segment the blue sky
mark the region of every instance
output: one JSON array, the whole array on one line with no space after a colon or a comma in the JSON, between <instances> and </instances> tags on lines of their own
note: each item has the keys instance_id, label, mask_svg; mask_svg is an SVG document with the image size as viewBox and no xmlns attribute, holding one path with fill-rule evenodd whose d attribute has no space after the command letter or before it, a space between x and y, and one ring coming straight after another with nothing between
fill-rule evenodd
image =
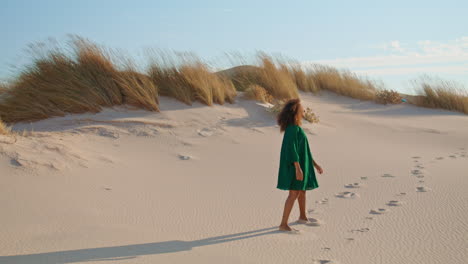
<instances>
[{"instance_id":1,"label":"blue sky","mask_svg":"<svg viewBox=\"0 0 468 264\"><path fill-rule=\"evenodd\" d=\"M208 61L222 57L225 52L237 52L248 54L261 50L271 54L278 54L301 61L306 65L313 63L321 63L352 70L359 74L383 81L388 88L411 93L409 81L417 78L423 74L456 81L468 87L468 1L298 1L177 1L156 1L82 0L78 1L54 0L30 1L18 0L1 0L0 19L1 36L0 47L0 78L5 79L9 78L30 60L25 50L29 43L46 40L51 37L61 41L69 34L77 34L108 47L122 49L136 57L142 57L144 49L151 47L184 51L192 51Z\"/></svg>"}]
</instances>

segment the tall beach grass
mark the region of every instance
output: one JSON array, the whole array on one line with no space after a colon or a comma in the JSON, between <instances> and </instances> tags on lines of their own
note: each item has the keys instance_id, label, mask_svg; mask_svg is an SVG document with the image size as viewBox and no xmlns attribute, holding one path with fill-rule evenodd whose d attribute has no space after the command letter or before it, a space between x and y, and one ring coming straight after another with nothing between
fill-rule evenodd
<instances>
[{"instance_id":1,"label":"tall beach grass","mask_svg":"<svg viewBox=\"0 0 468 264\"><path fill-rule=\"evenodd\" d=\"M315 65L310 73L311 77L315 82L316 90L328 90L340 95L362 100L375 100L375 96L377 91L377 84L370 80L360 77L349 71L343 70L341 71L333 67L321 65Z\"/></svg>"},{"instance_id":2,"label":"tall beach grass","mask_svg":"<svg viewBox=\"0 0 468 264\"><path fill-rule=\"evenodd\" d=\"M9 134L10 131L8 127L0 120L0 135L5 135Z\"/></svg>"},{"instance_id":3,"label":"tall beach grass","mask_svg":"<svg viewBox=\"0 0 468 264\"><path fill-rule=\"evenodd\" d=\"M374 100L376 92L379 87L376 82L360 77L348 71L340 70L328 66L318 65L314 65L306 68L296 61L284 59L280 60L267 55L263 53L257 53L257 62L252 65L237 66L217 73L227 77L235 84L237 90L244 91L251 87L262 87L272 96L276 99L284 99L297 98L299 90L316 94L323 90L327 90L341 95L363 100Z\"/></svg>"},{"instance_id":4,"label":"tall beach grass","mask_svg":"<svg viewBox=\"0 0 468 264\"><path fill-rule=\"evenodd\" d=\"M468 115L468 92L462 85L455 82L423 76L419 79L412 82L419 95L411 102L418 106L443 109L460 112Z\"/></svg>"},{"instance_id":5,"label":"tall beach grass","mask_svg":"<svg viewBox=\"0 0 468 264\"><path fill-rule=\"evenodd\" d=\"M182 102L191 105L194 100L210 106L215 103L224 104L225 102L234 103L234 99L237 93L233 83L228 79L211 72L208 65L192 54L188 54L166 53L160 51L151 53L151 60L147 73L149 77L159 88L159 94L165 96L169 96L177 99Z\"/></svg>"},{"instance_id":6,"label":"tall beach grass","mask_svg":"<svg viewBox=\"0 0 468 264\"><path fill-rule=\"evenodd\" d=\"M241 91L245 91L250 88L255 87L261 87L266 90L268 94L277 99L289 99L298 98L297 87L286 65L282 64L276 64L273 58L263 53L258 53L256 58L257 62L252 65L246 65L238 66L218 72L218 75L225 77L231 80L237 90Z\"/></svg>"},{"instance_id":7,"label":"tall beach grass","mask_svg":"<svg viewBox=\"0 0 468 264\"><path fill-rule=\"evenodd\" d=\"M50 49L36 53L32 63L21 72L17 79L13 81L2 95L0 106L0 118L7 123L23 121L33 121L55 116L62 116L68 113L99 112L102 108L116 105L127 104L150 110L158 111L157 90L155 85L149 79L134 72L129 64L123 66L121 70L112 63L110 52L80 37L72 37L69 43L70 51L66 51L62 49Z\"/></svg>"},{"instance_id":8,"label":"tall beach grass","mask_svg":"<svg viewBox=\"0 0 468 264\"><path fill-rule=\"evenodd\" d=\"M299 97L299 91L310 92L316 95L322 91L330 91L343 96L385 104L401 103L402 96L395 91L385 89L383 85L345 70L339 70L330 66L316 65L305 67L300 62L289 60L281 60L263 53L257 53L254 62L247 65L235 65L231 68L217 72L209 65L191 53L163 52L149 53L150 61L146 68L137 67L131 59L78 36L71 36L65 48L37 44L32 46L32 63L23 69L14 80L6 84L0 82L0 118L2 131L6 131L6 124L25 121L34 121L56 116L62 116L68 113L99 112L104 107L120 105L128 105L152 111L159 111L159 96L169 96L189 105L196 101L210 106L214 104L234 103L237 91L244 91L247 98L263 102L284 102L285 100ZM462 89L455 89L454 83L429 81L427 78L416 83L420 94L407 102L420 106L435 108L441 108L468 114L468 94Z\"/></svg>"}]
</instances>

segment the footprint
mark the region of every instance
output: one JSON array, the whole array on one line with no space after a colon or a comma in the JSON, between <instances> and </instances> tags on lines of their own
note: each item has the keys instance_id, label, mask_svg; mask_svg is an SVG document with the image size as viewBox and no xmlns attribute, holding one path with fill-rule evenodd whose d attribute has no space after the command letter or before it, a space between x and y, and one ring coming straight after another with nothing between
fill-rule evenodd
<instances>
[{"instance_id":1,"label":"footprint","mask_svg":"<svg viewBox=\"0 0 468 264\"><path fill-rule=\"evenodd\" d=\"M416 187L417 192L426 192L431 191L431 189L427 187L423 186L418 186L420 187Z\"/></svg>"},{"instance_id":2,"label":"footprint","mask_svg":"<svg viewBox=\"0 0 468 264\"><path fill-rule=\"evenodd\" d=\"M372 220L373 220L373 217L365 217L365 219Z\"/></svg>"},{"instance_id":3,"label":"footprint","mask_svg":"<svg viewBox=\"0 0 468 264\"><path fill-rule=\"evenodd\" d=\"M360 177L361 180L367 180L369 178L367 177Z\"/></svg>"},{"instance_id":4,"label":"footprint","mask_svg":"<svg viewBox=\"0 0 468 264\"><path fill-rule=\"evenodd\" d=\"M362 186L358 183L352 183L344 185L344 187L349 188L359 188Z\"/></svg>"},{"instance_id":5,"label":"footprint","mask_svg":"<svg viewBox=\"0 0 468 264\"><path fill-rule=\"evenodd\" d=\"M321 204L328 204L328 198L323 198L322 200L318 201L316 201L316 203Z\"/></svg>"},{"instance_id":6,"label":"footprint","mask_svg":"<svg viewBox=\"0 0 468 264\"><path fill-rule=\"evenodd\" d=\"M417 169L416 170L412 170L411 173L411 174L415 175L419 175L422 174L422 171Z\"/></svg>"},{"instance_id":7,"label":"footprint","mask_svg":"<svg viewBox=\"0 0 468 264\"><path fill-rule=\"evenodd\" d=\"M353 241L355 239L353 238L344 238L349 241Z\"/></svg>"},{"instance_id":8,"label":"footprint","mask_svg":"<svg viewBox=\"0 0 468 264\"><path fill-rule=\"evenodd\" d=\"M424 183L426 181L422 180L417 181L420 183Z\"/></svg>"},{"instance_id":9,"label":"footprint","mask_svg":"<svg viewBox=\"0 0 468 264\"><path fill-rule=\"evenodd\" d=\"M361 233L370 231L370 229L368 228L361 228L359 229L354 229L349 232L355 233L353 232L361 232Z\"/></svg>"},{"instance_id":10,"label":"footprint","mask_svg":"<svg viewBox=\"0 0 468 264\"><path fill-rule=\"evenodd\" d=\"M445 158L443 157L437 157L436 160L443 160Z\"/></svg>"},{"instance_id":11,"label":"footprint","mask_svg":"<svg viewBox=\"0 0 468 264\"><path fill-rule=\"evenodd\" d=\"M325 259L315 259L317 260L313 260L312 264L339 264L339 263L333 260ZM321 248L324 249L330 250L330 248Z\"/></svg>"},{"instance_id":12,"label":"footprint","mask_svg":"<svg viewBox=\"0 0 468 264\"><path fill-rule=\"evenodd\" d=\"M298 235L302 234L302 231L291 227L292 230L290 231L282 230L278 230L278 232L285 233L291 235Z\"/></svg>"},{"instance_id":13,"label":"footprint","mask_svg":"<svg viewBox=\"0 0 468 264\"><path fill-rule=\"evenodd\" d=\"M360 196L359 195L359 194L351 192L349 192L345 191L347 192L342 192L335 194L335 197L348 199L352 199Z\"/></svg>"},{"instance_id":14,"label":"footprint","mask_svg":"<svg viewBox=\"0 0 468 264\"><path fill-rule=\"evenodd\" d=\"M385 205L390 206L400 206L403 204L399 201L395 200L392 200L390 201Z\"/></svg>"},{"instance_id":15,"label":"footprint","mask_svg":"<svg viewBox=\"0 0 468 264\"><path fill-rule=\"evenodd\" d=\"M379 215L383 214L387 212L388 212L388 210L383 208L377 208L379 209L374 209L370 210L369 214L370 212L370 214Z\"/></svg>"},{"instance_id":16,"label":"footprint","mask_svg":"<svg viewBox=\"0 0 468 264\"><path fill-rule=\"evenodd\" d=\"M322 211L318 209L309 209L307 210L308 214L320 214Z\"/></svg>"},{"instance_id":17,"label":"footprint","mask_svg":"<svg viewBox=\"0 0 468 264\"><path fill-rule=\"evenodd\" d=\"M400 192L402 193L397 194L397 196L403 196L407 194L404 192Z\"/></svg>"},{"instance_id":18,"label":"footprint","mask_svg":"<svg viewBox=\"0 0 468 264\"><path fill-rule=\"evenodd\" d=\"M387 173L385 175L384 173L381 177L389 178L393 178L396 176Z\"/></svg>"},{"instance_id":19,"label":"footprint","mask_svg":"<svg viewBox=\"0 0 468 264\"><path fill-rule=\"evenodd\" d=\"M452 158L456 158L456 156L455 155L451 155L448 157Z\"/></svg>"},{"instance_id":20,"label":"footprint","mask_svg":"<svg viewBox=\"0 0 468 264\"><path fill-rule=\"evenodd\" d=\"M251 130L259 133L265 134L265 132L257 128L250 128Z\"/></svg>"},{"instance_id":21,"label":"footprint","mask_svg":"<svg viewBox=\"0 0 468 264\"><path fill-rule=\"evenodd\" d=\"M419 169L424 169L425 167L419 164L416 166L415 167Z\"/></svg>"},{"instance_id":22,"label":"footprint","mask_svg":"<svg viewBox=\"0 0 468 264\"><path fill-rule=\"evenodd\" d=\"M17 158L14 158L10 160L10 164L15 167L19 167L23 166L18 160Z\"/></svg>"},{"instance_id":23,"label":"footprint","mask_svg":"<svg viewBox=\"0 0 468 264\"><path fill-rule=\"evenodd\" d=\"M416 159L420 159L422 157L418 156L414 156L411 158Z\"/></svg>"},{"instance_id":24,"label":"footprint","mask_svg":"<svg viewBox=\"0 0 468 264\"><path fill-rule=\"evenodd\" d=\"M309 216L308 220L309 218L309 223L308 223L304 225L311 226L319 226L324 223L322 222L324 221L317 220L319 219L311 218Z\"/></svg>"},{"instance_id":25,"label":"footprint","mask_svg":"<svg viewBox=\"0 0 468 264\"><path fill-rule=\"evenodd\" d=\"M213 135L213 129L208 128L204 128L200 130L197 130L198 134L204 137L208 137Z\"/></svg>"},{"instance_id":26,"label":"footprint","mask_svg":"<svg viewBox=\"0 0 468 264\"><path fill-rule=\"evenodd\" d=\"M184 160L188 160L192 158L190 156L182 155L179 154L179 159Z\"/></svg>"}]
</instances>

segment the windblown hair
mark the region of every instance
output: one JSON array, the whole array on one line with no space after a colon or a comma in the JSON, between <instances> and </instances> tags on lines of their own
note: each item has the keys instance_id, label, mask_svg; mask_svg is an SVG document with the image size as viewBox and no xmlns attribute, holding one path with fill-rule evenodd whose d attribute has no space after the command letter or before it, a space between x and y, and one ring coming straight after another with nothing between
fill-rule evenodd
<instances>
[{"instance_id":1,"label":"windblown hair","mask_svg":"<svg viewBox=\"0 0 468 264\"><path fill-rule=\"evenodd\" d=\"M281 132L285 131L286 127L291 124L300 125L301 125L301 118L297 118L298 116L298 112L300 104L300 100L299 98L295 98L287 101L280 112L277 116L277 123L280 127Z\"/></svg>"}]
</instances>

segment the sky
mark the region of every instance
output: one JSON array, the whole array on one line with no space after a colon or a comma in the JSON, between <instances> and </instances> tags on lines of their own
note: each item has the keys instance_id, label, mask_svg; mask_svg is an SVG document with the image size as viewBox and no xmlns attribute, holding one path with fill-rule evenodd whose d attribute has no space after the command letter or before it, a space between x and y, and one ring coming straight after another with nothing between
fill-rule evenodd
<instances>
[{"instance_id":1,"label":"sky","mask_svg":"<svg viewBox=\"0 0 468 264\"><path fill-rule=\"evenodd\" d=\"M7 80L12 78L32 60L26 51L29 44L53 38L64 43L68 34L75 34L107 47L122 50L139 60L145 57L144 51L149 48L167 49L179 51L191 51L206 61L216 61L225 57L225 53L253 54L260 51L293 59L307 65L318 63L350 70L361 76L383 82L386 88L414 94L412 82L424 75L456 82L468 89L468 1L395 0L391 1L337 1L333 0L321 1L304 0L276 1L237 0L233 1L179 1L135 0L131 1L111 0L0 0L0 79Z\"/></svg>"}]
</instances>

